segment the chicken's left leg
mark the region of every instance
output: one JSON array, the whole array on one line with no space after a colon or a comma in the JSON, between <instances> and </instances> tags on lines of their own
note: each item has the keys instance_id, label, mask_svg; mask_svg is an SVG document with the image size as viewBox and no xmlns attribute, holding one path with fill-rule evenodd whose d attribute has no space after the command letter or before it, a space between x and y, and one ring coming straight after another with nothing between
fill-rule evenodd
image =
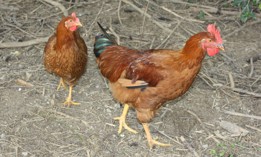
<instances>
[{"instance_id":1,"label":"chicken's left leg","mask_svg":"<svg viewBox=\"0 0 261 157\"><path fill-rule=\"evenodd\" d=\"M64 89L68 89L67 88L63 79L64 78L60 78L60 80L59 84L57 88L57 92L62 86Z\"/></svg>"},{"instance_id":2,"label":"chicken's left leg","mask_svg":"<svg viewBox=\"0 0 261 157\"><path fill-rule=\"evenodd\" d=\"M151 149L154 145L165 146L163 147L170 146L171 146L171 144L167 144L161 143L153 139L152 138L148 124L149 123L142 123L143 126L145 131L149 146Z\"/></svg>"},{"instance_id":3,"label":"chicken's left leg","mask_svg":"<svg viewBox=\"0 0 261 157\"><path fill-rule=\"evenodd\" d=\"M70 107L72 105L78 105L81 103L73 102L72 99L72 93L73 85L70 85L69 88L69 93L68 98L67 96L65 103L64 101L64 105Z\"/></svg>"},{"instance_id":4,"label":"chicken's left leg","mask_svg":"<svg viewBox=\"0 0 261 157\"><path fill-rule=\"evenodd\" d=\"M118 131L119 135L122 131L122 129L123 127L129 131L136 134L137 132L138 131L134 130L127 125L125 121L126 119L127 114L129 109L129 105L127 104L125 104L124 107L122 115L119 117L114 118L114 120L119 120L119 129Z\"/></svg>"}]
</instances>

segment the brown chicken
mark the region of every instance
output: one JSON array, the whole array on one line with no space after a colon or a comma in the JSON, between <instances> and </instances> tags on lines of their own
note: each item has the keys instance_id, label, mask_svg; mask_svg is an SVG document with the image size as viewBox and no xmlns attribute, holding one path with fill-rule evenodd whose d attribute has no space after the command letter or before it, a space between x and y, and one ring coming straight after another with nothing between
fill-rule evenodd
<instances>
[{"instance_id":1,"label":"brown chicken","mask_svg":"<svg viewBox=\"0 0 261 157\"><path fill-rule=\"evenodd\" d=\"M133 133L138 133L126 125L125 120L129 107L132 107L136 110L137 118L143 125L150 148L154 145L167 146L171 145L161 143L153 139L150 133L148 124L155 115L156 111L168 100L172 100L184 94L190 87L197 75L201 67L201 65L206 53L211 56L213 56L219 52L219 50L224 50L219 30L212 24L208 25L206 32L201 32L192 36L186 43L183 49L179 50L169 50L165 49L155 50L137 50L117 45L113 39L105 31L98 23L104 33L102 35L96 36L96 40L94 46L94 52L97 58L98 65L103 76L109 80L111 92L114 98L124 105L123 113L120 117L114 118L120 122L118 133L121 133L123 127Z\"/></svg>"},{"instance_id":2,"label":"brown chicken","mask_svg":"<svg viewBox=\"0 0 261 157\"><path fill-rule=\"evenodd\" d=\"M84 73L86 69L87 59L87 47L84 41L80 36L77 30L78 27L82 25L74 12L70 16L62 18L56 29L56 33L50 37L45 47L44 54L44 65L47 71L55 74L60 77L60 82L58 86L57 91L62 85L65 89L66 87L65 83L69 84L69 94L64 104L68 106L73 105L80 104L72 101L72 91L73 87L77 81Z\"/></svg>"}]
</instances>

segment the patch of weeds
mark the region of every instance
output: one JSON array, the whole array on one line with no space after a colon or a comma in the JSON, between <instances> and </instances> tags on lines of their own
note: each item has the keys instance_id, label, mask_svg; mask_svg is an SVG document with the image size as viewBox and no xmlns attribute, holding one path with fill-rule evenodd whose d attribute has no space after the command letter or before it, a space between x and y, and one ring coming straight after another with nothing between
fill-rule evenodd
<instances>
[{"instance_id":1,"label":"patch of weeds","mask_svg":"<svg viewBox=\"0 0 261 157\"><path fill-rule=\"evenodd\" d=\"M235 144L228 145L220 143L221 144L217 144L216 148L212 149L210 149L210 153L211 157L236 157L235 152L234 154L235 150Z\"/></svg>"},{"instance_id":2,"label":"patch of weeds","mask_svg":"<svg viewBox=\"0 0 261 157\"><path fill-rule=\"evenodd\" d=\"M261 10L261 5L260 0L233 0L233 5L240 8L241 10L240 21L244 23L248 20L254 18L255 18L255 11L259 10L257 9Z\"/></svg>"},{"instance_id":3,"label":"patch of weeds","mask_svg":"<svg viewBox=\"0 0 261 157\"><path fill-rule=\"evenodd\" d=\"M202 11L200 11L197 16L198 19L203 20L204 20L206 14Z\"/></svg>"}]
</instances>

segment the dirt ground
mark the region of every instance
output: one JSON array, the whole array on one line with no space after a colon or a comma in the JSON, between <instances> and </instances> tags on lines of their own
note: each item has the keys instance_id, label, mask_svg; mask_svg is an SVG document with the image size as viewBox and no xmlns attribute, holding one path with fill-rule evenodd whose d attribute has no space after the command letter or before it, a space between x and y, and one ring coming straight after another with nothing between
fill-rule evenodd
<instances>
[{"instance_id":1,"label":"dirt ground","mask_svg":"<svg viewBox=\"0 0 261 157\"><path fill-rule=\"evenodd\" d=\"M87 71L75 87L73 93L73 99L81 103L80 106L64 107L63 103L69 91L56 91L59 78L46 72L42 64L45 41L34 44L30 43L26 46L15 47L20 43L50 36L55 30L56 26L63 14L59 8L43 0L6 0L0 2L0 15L1 19L0 30L0 157L44 157L101 156L105 157L113 156L117 157L126 156L170 157L179 156L189 157L193 156L208 157L259 157L261 153L261 59L260 55L261 41L260 12L255 20L250 20L245 24L241 24L238 19L239 13L236 8L228 7L217 13L218 2L205 0L194 3L187 3L187 1L167 1L153 0L149 2L145 0L122 0L121 5L118 0L95 1L81 0L75 5L67 1L59 1L65 8L69 8L68 12L76 12L84 26L79 30L85 40L88 47L88 64ZM187 93L179 99L168 102L163 106L150 124L150 128L153 136L163 142L172 144L172 147L157 147L149 149L143 128L137 121L135 112L131 109L126 120L129 126L137 130L139 134L132 134L125 130L118 136L118 122L112 119L122 113L122 107L112 98L105 79L101 75L97 67L92 49L94 36L100 32L95 21L97 21L110 28L119 39L121 45L139 49L158 48L165 48L174 49L181 48L190 36L205 29L208 23L216 23L220 29L224 41L225 51L214 57L206 56L201 71L193 85ZM205 12L206 16L202 19L196 18L200 11ZM2 44L6 42L9 47Z\"/></svg>"}]
</instances>

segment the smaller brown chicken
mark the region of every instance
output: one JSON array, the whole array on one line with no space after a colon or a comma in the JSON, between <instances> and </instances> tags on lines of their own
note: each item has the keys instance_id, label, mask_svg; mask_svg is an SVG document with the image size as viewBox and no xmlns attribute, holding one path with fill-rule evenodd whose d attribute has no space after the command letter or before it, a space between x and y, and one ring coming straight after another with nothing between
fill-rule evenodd
<instances>
[{"instance_id":1,"label":"smaller brown chicken","mask_svg":"<svg viewBox=\"0 0 261 157\"><path fill-rule=\"evenodd\" d=\"M79 34L77 30L78 27L82 26L82 25L78 17L77 19L76 13L72 13L71 15L63 18L59 23L56 30L56 33L50 37L45 47L44 52L44 65L47 71L55 74L60 77L60 82L57 89L58 91L62 85L65 89L66 87L65 83L69 84L69 94L64 104L68 106L80 104L72 101L72 91L73 87L79 79L84 73L86 69L87 59L87 47L83 39Z\"/></svg>"}]
</instances>

